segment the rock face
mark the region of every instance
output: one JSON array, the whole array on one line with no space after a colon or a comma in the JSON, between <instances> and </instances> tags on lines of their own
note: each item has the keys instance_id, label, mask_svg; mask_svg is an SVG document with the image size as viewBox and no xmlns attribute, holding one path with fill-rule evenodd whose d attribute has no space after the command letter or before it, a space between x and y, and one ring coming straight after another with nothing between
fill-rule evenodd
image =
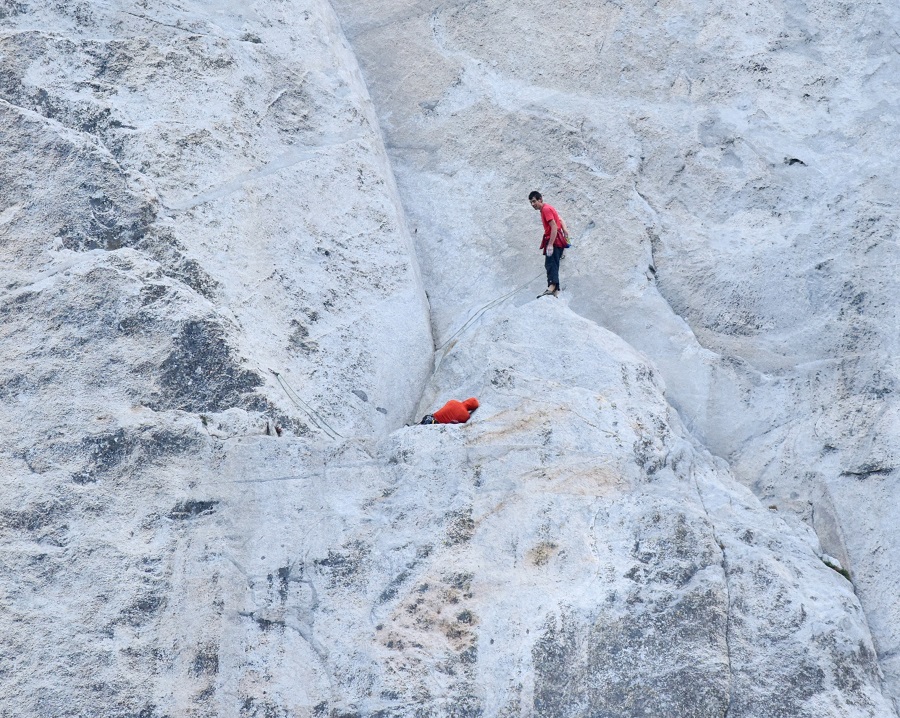
<instances>
[{"instance_id":1,"label":"rock face","mask_svg":"<svg viewBox=\"0 0 900 718\"><path fill-rule=\"evenodd\" d=\"M872 717L898 716L895 489L896 152L896 10L887 6L767 4L745 8L699 5L476 4L286 0L272 3L0 2L0 242L4 251L1 439L0 716L173 716L525 716ZM540 188L574 228L575 250L563 261L564 298L531 300L540 282L537 219L524 197ZM446 400L472 395L483 404L464 426L402 426Z\"/></svg>"},{"instance_id":2,"label":"rock face","mask_svg":"<svg viewBox=\"0 0 900 718\"><path fill-rule=\"evenodd\" d=\"M189 630L204 612L176 613L180 527L216 511L217 504L196 488L216 472L213 443L264 432L313 437L384 436L410 419L431 368L433 347L426 299L377 123L353 55L327 2L281 3L269 8L209 7L204 3L160 4L0 3L0 238L4 253L2 295L3 337L2 490L4 672L3 715L151 715L158 694L171 711L188 710L191 687L215 675L217 648L189 643Z\"/></svg>"},{"instance_id":3,"label":"rock face","mask_svg":"<svg viewBox=\"0 0 900 718\"><path fill-rule=\"evenodd\" d=\"M793 511L815 529L823 544L849 568L865 608L893 694L900 699L900 629L895 572L900 550L892 509L898 495L898 295L897 126L900 116L899 12L894 2L852 7L828 0L806 3L774 1L737 8L724 3L559 3L462 3L337 0L336 4L370 86L411 223L418 229L419 248L440 346L479 309L541 274L538 223L525 199L530 189L540 189L573 229L574 248L563 262L562 279L575 311L614 331L650 357L667 381L668 396L696 437L731 464L737 477L769 504Z\"/></svg>"},{"instance_id":4,"label":"rock face","mask_svg":"<svg viewBox=\"0 0 900 718\"><path fill-rule=\"evenodd\" d=\"M137 5L66 8L34 3L6 11L2 73L4 234L8 256L7 306L39 305L51 324L60 322L76 344L86 336L73 330L79 319L47 304L49 297L102 324L122 350L117 369L100 372L97 381L122 391L131 378L131 400L158 411L216 412L236 406L280 416L299 433L326 422L336 434L385 434L408 419L431 366L431 344L427 305L377 125L355 62L327 3L293 3L278 9L207 13L199 2L193 10L162 7L150 16ZM95 294L82 302L74 296L82 285ZM126 358L127 344L143 356ZM104 343L97 352L105 358L112 348ZM99 359L77 362L99 368ZM107 311L93 311L102 300Z\"/></svg>"},{"instance_id":5,"label":"rock face","mask_svg":"<svg viewBox=\"0 0 900 718\"><path fill-rule=\"evenodd\" d=\"M660 378L644 359L615 336L572 314L561 302L539 300L495 317L443 360L426 397L478 393L484 398L475 423L462 429L444 428L437 453L452 475L438 495L461 494L445 511L446 529L428 542L444 547L428 560L472 574L471 597L463 608L478 616L477 661L471 692L487 715L667 715L692 716L835 715L890 715L890 705L881 695L877 662L851 585L816 556L814 534L799 534L732 480L724 464L693 445L664 400ZM434 570L411 582L394 622L417 627L441 620L416 582L432 585ZM441 556L458 542L459 515L471 520L469 547L456 559ZM429 435L406 430L396 437L420 445ZM398 634L406 645L422 640L422 628ZM458 489L458 475L471 477Z\"/></svg>"}]
</instances>

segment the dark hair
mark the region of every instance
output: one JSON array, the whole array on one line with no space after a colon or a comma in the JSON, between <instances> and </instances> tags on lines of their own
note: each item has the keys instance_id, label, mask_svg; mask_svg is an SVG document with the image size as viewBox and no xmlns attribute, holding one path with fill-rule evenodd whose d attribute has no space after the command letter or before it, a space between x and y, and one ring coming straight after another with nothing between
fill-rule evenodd
<instances>
[{"instance_id":1,"label":"dark hair","mask_svg":"<svg viewBox=\"0 0 900 718\"><path fill-rule=\"evenodd\" d=\"M529 195L528 197L529 201L532 200L542 200L542 195L538 192L536 191L532 191Z\"/></svg>"}]
</instances>

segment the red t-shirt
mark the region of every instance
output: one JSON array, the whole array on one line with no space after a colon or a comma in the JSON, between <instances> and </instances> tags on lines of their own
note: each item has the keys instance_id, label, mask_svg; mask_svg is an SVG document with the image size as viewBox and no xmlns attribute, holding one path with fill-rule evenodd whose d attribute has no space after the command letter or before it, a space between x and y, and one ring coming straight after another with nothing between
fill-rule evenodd
<instances>
[{"instance_id":1,"label":"red t-shirt","mask_svg":"<svg viewBox=\"0 0 900 718\"><path fill-rule=\"evenodd\" d=\"M479 404L478 400L474 398L470 398L462 402L455 400L450 400L440 409L434 412L433 416L437 422L442 424L463 423L467 422L471 414L470 412L478 408Z\"/></svg>"},{"instance_id":2,"label":"red t-shirt","mask_svg":"<svg viewBox=\"0 0 900 718\"><path fill-rule=\"evenodd\" d=\"M551 233L550 221L555 220L557 228L557 236L553 246L558 247L565 247L566 243L562 237L562 224L559 216L556 210L551 205L544 203L540 211L544 232L540 247L543 250L549 240Z\"/></svg>"}]
</instances>

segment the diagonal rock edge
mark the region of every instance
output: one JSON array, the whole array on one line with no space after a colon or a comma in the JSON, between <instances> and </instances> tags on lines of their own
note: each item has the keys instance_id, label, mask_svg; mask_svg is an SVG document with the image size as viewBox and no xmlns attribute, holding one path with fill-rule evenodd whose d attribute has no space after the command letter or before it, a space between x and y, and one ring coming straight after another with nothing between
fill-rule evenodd
<instances>
[{"instance_id":1,"label":"diagonal rock edge","mask_svg":"<svg viewBox=\"0 0 900 718\"><path fill-rule=\"evenodd\" d=\"M429 367L427 307L416 262L409 260L409 237L364 86L334 19L319 7L316 16L323 38L334 38L331 64L318 60L293 68L284 53L291 41L275 26L268 44L239 27L215 26L200 13L186 11L188 40L185 50L167 49L165 31L177 22L141 24L120 41L72 40L62 34L40 33L28 27L4 35L9 61L4 77L4 100L10 100L10 156L27 156L29 139L42 132L63 158L84 156L80 164L55 166L40 156L5 179L12 205L5 229L22 242L20 257L25 267L37 259L41 231L48 231L64 251L133 248L159 262L165 275L214 305L219 315L196 331L188 331L181 343L231 346L235 361L246 363L250 348L235 346L248 327L270 325L273 331L254 338L252 370L230 370L250 383L238 390L246 406L278 415L296 431L308 430L297 407L268 370L275 369L289 382L291 370L319 377L294 391L348 433L386 432L409 419ZM413 330L394 338L397 354L386 341L342 362L322 361L317 352L336 353L343 343L381 324L384 336L406 314L417 314ZM39 221L15 200L34 191L36 175L74 169L59 184L76 188L63 196L44 195ZM180 121L179 97L214 88L222 100L208 105L196 127ZM316 388L317 381L334 387L348 381L372 402L342 413L343 401ZM154 402L161 408L217 411L235 402L219 400L214 388L209 399L199 403L176 398ZM80 18L87 28L121 21L114 7ZM334 186L344 172L354 172L369 201ZM355 256L367 242L383 248L382 256L363 267ZM316 217L304 217L303 204L283 202L288 193L309 195L303 201L316 207ZM224 216L229 228L217 243L193 239L209 235ZM397 356L410 373L413 382L390 380ZM278 271L278 261L307 268L301 280ZM324 176L314 187L302 184L312 161ZM54 84L41 87L26 75L38 66ZM147 98L154 98L153 115L129 118ZM251 140L233 151L224 147L249 131ZM40 22L41 9L35 4L24 17ZM183 72L178 65L205 62L201 70ZM66 96L66 83L92 88ZM275 238L299 228L294 244ZM172 368L183 363L177 352L170 356ZM257 82L256 96L240 83ZM338 207L354 218L348 224ZM235 256L223 263L224 249ZM48 57L60 60L48 70ZM270 65L279 73L266 78Z\"/></svg>"}]
</instances>

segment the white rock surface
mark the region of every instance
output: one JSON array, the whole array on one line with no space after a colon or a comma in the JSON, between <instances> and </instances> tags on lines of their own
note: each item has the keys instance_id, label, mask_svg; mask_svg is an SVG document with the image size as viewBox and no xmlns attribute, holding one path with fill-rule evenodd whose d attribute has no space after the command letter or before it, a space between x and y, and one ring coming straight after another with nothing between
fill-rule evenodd
<instances>
[{"instance_id":1,"label":"white rock surface","mask_svg":"<svg viewBox=\"0 0 900 718\"><path fill-rule=\"evenodd\" d=\"M896 115L890 6L766 5L736 11L722 6L498 3L335 2L353 49L325 0L242 3L0 2L0 244L4 252L0 473L0 716L173 716L520 716L896 717L893 499L892 337L892 134ZM538 219L523 197L537 185L577 231L563 270L564 298L536 300ZM397 428L448 399L471 395L483 403L466 426ZM809 98L787 96L787 80L840 61L841 72ZM840 210L850 201L881 207L873 249ZM845 149L824 182L807 177L841 141ZM828 272L807 266L820 251L834 256ZM361 58L378 111L377 120L353 52ZM749 334L747 294L763 322ZM783 310L810 286L805 310ZM399 182L398 194L380 135L382 127ZM863 300L846 283L875 282ZM833 358L858 338L858 358ZM791 281L769 281L785 260ZM815 117L796 111L822 96Z\"/></svg>"},{"instance_id":2,"label":"white rock surface","mask_svg":"<svg viewBox=\"0 0 900 718\"><path fill-rule=\"evenodd\" d=\"M166 610L177 605L170 579L182 561L178 526L213 507L190 488L215 473L213 441L282 430L285 435L382 437L410 419L431 368L433 350L427 303L376 120L357 66L330 6L326 2L244 3L5 3L0 3L0 241L3 247L2 316L2 447L0 451L4 663L0 707L3 716L155 715L155 695L177 711L191 711L190 686L215 674L218 653L190 643L189 627L204 619L201 609L168 623Z\"/></svg>"},{"instance_id":3,"label":"white rock surface","mask_svg":"<svg viewBox=\"0 0 900 718\"><path fill-rule=\"evenodd\" d=\"M575 311L611 329L649 356L666 379L669 398L697 438L732 465L736 475L765 501L801 515L853 574L896 698L900 698L899 536L892 507L898 502L898 287L897 132L900 119L900 10L896 3L768 0L750 7L718 2L547 3L492 0L473 3L336 0L336 5L360 60L378 110L426 276L439 346L477 310L541 273L538 220L524 198L534 188L559 209L573 231L575 247L563 262L562 281ZM540 279L516 297L527 300Z\"/></svg>"},{"instance_id":4,"label":"white rock surface","mask_svg":"<svg viewBox=\"0 0 900 718\"><path fill-rule=\"evenodd\" d=\"M9 254L7 296L44 298L30 288L39 275L52 295L54 278L70 267L86 268L116 261L103 250L131 249L156 262L159 279L139 303L163 318L162 334L179 331L174 353L164 338L144 344L166 360L155 396L137 398L152 408L217 411L231 406L229 391L242 395L245 406L288 414L293 431L304 432L324 420L339 434L385 434L409 419L431 365L428 309L377 124L353 57L327 2L301 2L246 8L240 2L210 10L205 3L162 4L149 14L139 3L63 6L47 2L12 7L5 20L3 64L4 190L3 229ZM152 332L149 319L135 311L117 331L126 335ZM217 354L209 366L186 366L181 359L190 346ZM183 310L170 309L170 284L189 294ZM200 391L185 386L195 368L211 386ZM276 370L297 396L291 398L269 370ZM110 301L124 301L112 282ZM223 386L240 375L239 389Z\"/></svg>"}]
</instances>

